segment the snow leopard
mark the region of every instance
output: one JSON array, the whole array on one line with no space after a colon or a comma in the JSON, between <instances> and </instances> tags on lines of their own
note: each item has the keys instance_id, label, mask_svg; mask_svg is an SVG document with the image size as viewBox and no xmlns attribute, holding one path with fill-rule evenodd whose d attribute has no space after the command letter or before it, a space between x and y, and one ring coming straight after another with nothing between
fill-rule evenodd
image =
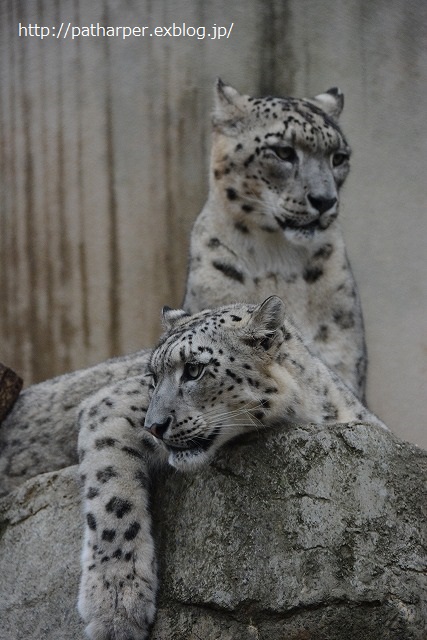
<instances>
[{"instance_id":1,"label":"snow leopard","mask_svg":"<svg viewBox=\"0 0 427 640\"><path fill-rule=\"evenodd\" d=\"M236 89L218 80L215 85L215 101L212 119L213 134L208 198L192 229L186 291L183 308L190 313L236 301L259 303L269 295L276 294L286 300L287 307L312 350L337 372L355 393L363 399L365 385L366 355L360 299L350 268L338 219L339 191L349 171L350 148L337 121L345 101L339 89L331 89L311 99L283 98L255 98L239 94ZM34 385L22 392L12 411L0 427L0 494L8 491L29 477L76 463L77 407L81 401L104 386L144 371L150 356L148 349Z\"/></svg>"},{"instance_id":2,"label":"snow leopard","mask_svg":"<svg viewBox=\"0 0 427 640\"><path fill-rule=\"evenodd\" d=\"M256 430L285 427L289 423L369 422L373 428L386 429L385 425L366 408L340 377L312 352L286 312L287 308L280 298L272 296L259 305L237 303L190 315L184 310L165 309L163 315L166 332L150 355L146 373L103 389L84 403L80 411L79 455L84 498L85 530L79 610L87 625L86 634L93 640L147 639L155 616L157 583L155 550L152 538L149 505L150 467L165 463L182 472L195 469L211 461L218 449L236 437Z\"/></svg>"},{"instance_id":3,"label":"snow leopard","mask_svg":"<svg viewBox=\"0 0 427 640\"><path fill-rule=\"evenodd\" d=\"M269 295L276 294L286 301L288 310L314 352L336 371L360 398L364 399L366 374L366 349L360 299L348 260L339 218L339 192L349 172L351 149L338 123L344 102L343 95L336 87L310 100L267 97L258 99L240 94L232 87L217 81L214 107L209 197L192 230L189 268L184 308L191 312L236 301L260 302Z\"/></svg>"}]
</instances>

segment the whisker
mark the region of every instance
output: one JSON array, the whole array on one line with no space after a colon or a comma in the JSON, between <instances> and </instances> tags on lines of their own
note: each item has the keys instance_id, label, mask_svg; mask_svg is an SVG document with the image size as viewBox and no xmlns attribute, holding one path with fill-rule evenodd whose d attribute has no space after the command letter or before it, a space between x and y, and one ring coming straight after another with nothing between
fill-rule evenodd
<instances>
[{"instance_id":1,"label":"whisker","mask_svg":"<svg viewBox=\"0 0 427 640\"><path fill-rule=\"evenodd\" d=\"M216 413L219 409L215 409L203 413L204 418L208 418L215 413L217 418L221 417L224 415L238 415L245 412L249 411L253 411L263 406L262 403L259 403L254 406L251 406L254 401L250 401L238 409L228 410L221 413Z\"/></svg>"}]
</instances>

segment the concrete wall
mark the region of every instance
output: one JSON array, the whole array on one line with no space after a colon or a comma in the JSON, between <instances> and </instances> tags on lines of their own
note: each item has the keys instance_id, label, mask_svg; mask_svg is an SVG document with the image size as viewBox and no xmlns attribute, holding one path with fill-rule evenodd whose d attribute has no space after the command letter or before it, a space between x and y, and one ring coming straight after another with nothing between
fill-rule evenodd
<instances>
[{"instance_id":1,"label":"concrete wall","mask_svg":"<svg viewBox=\"0 0 427 640\"><path fill-rule=\"evenodd\" d=\"M159 309L163 304L178 305L183 297L189 229L206 196L211 86L218 75L242 91L254 94L311 95L338 84L347 97L342 123L354 149L353 169L343 194L342 214L350 257L359 283L365 315L370 362L368 398L372 409L403 437L426 447L427 345L426 175L427 137L424 121L427 105L427 4L422 0L248 0L231 3L226 0L141 0L90 2L79 0L5 1L0 4L0 182L0 360L19 371L27 384L119 354L152 345L159 332ZM184 22L189 26L233 26L228 40L188 37L70 37L72 27L95 25L160 27ZM48 27L49 37L18 36L18 23Z\"/></svg>"}]
</instances>

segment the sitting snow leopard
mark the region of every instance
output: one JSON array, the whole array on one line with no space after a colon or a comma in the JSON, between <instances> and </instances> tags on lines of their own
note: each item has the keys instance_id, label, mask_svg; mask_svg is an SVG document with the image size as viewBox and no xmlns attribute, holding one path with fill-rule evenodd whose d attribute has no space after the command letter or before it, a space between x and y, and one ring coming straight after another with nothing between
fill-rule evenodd
<instances>
[{"instance_id":1,"label":"sitting snow leopard","mask_svg":"<svg viewBox=\"0 0 427 640\"><path fill-rule=\"evenodd\" d=\"M211 460L219 447L238 435L262 428L283 427L288 423L325 423L367 421L381 428L387 428L380 420L367 410L342 380L308 349L301 336L285 312L285 304L274 295L258 306L238 303L189 316L185 311L165 309L163 316L167 332L152 353L146 375L137 376L105 389L85 402L81 411L79 443L86 523L83 551L83 569L79 599L79 610L87 625L87 635L94 640L107 638L114 640L131 637L135 640L144 640L154 619L157 582L155 556L148 505L148 481L151 464L167 463L182 471L193 469Z\"/></svg>"},{"instance_id":2,"label":"sitting snow leopard","mask_svg":"<svg viewBox=\"0 0 427 640\"><path fill-rule=\"evenodd\" d=\"M332 89L311 99L253 98L239 93L219 80L216 86L216 104L214 112L209 197L193 228L191 241L190 264L184 308L191 312L236 301L260 302L269 295L275 294L286 300L288 311L316 354L338 373L360 398L365 398L366 354L362 316L359 298L347 257L342 233L338 219L339 191L349 171L350 148L337 122L345 101L338 89Z\"/></svg>"},{"instance_id":3,"label":"sitting snow leopard","mask_svg":"<svg viewBox=\"0 0 427 640\"><path fill-rule=\"evenodd\" d=\"M281 296L312 350L343 378L359 397L363 398L366 362L362 318L358 294L349 266L338 220L338 191L348 173L350 149L337 123L343 104L343 96L338 90L332 89L312 99L278 98L255 99L242 95L219 80L216 84L209 196L206 204L193 226L184 309L190 313L238 300L257 303L273 293ZM75 463L76 408L83 399L103 386L144 370L149 357L147 350L32 386L23 392L0 430L0 472L3 476L0 493L8 491L29 477Z\"/></svg>"}]
</instances>

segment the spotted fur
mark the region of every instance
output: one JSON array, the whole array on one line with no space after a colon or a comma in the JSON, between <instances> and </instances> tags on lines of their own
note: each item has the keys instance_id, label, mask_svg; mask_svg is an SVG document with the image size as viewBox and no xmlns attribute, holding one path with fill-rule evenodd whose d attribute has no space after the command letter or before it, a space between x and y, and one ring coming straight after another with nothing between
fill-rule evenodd
<instances>
[{"instance_id":1,"label":"spotted fur","mask_svg":"<svg viewBox=\"0 0 427 640\"><path fill-rule=\"evenodd\" d=\"M364 398L366 371L366 352L360 300L347 257L339 219L339 191L349 172L350 147L338 123L344 96L335 88L312 99L278 98L255 98L240 94L233 88L218 81L214 114L209 197L192 230L189 270L184 308L191 312L236 301L260 302L269 295L276 294L286 301L288 311L315 353L340 375L360 398Z\"/></svg>"},{"instance_id":2,"label":"spotted fur","mask_svg":"<svg viewBox=\"0 0 427 640\"><path fill-rule=\"evenodd\" d=\"M85 515L85 534L79 608L91 640L145 640L154 616L157 583L154 548L150 531L149 482L151 465L169 463L182 470L207 462L221 445L242 431L281 424L288 419L314 422L374 418L351 392L363 396L366 363L360 306L337 218L339 189L348 173L350 150L337 121L344 100L336 89L309 100L267 98L254 100L218 82L213 120L214 129L209 199L193 227L184 311L167 311L164 318L172 327L154 353L141 352L33 386L22 394L0 431L2 491L7 491L28 477L73 463L77 429ZM238 300L258 303L271 294L279 294L302 333L303 341L290 321L281 324L267 318L278 302L262 307L241 304L214 312L201 310ZM200 380L182 380L185 366L204 367ZM158 382L152 392L147 375ZM189 318L185 312L201 314Z\"/></svg>"},{"instance_id":3,"label":"spotted fur","mask_svg":"<svg viewBox=\"0 0 427 640\"><path fill-rule=\"evenodd\" d=\"M338 219L339 189L348 174L350 149L337 121L343 105L343 96L338 90L332 89L310 100L290 98L251 98L218 81L216 85L209 197L193 228L184 308L189 313L237 301L259 302L275 293L286 301L288 310L313 352L320 356L363 399L366 365L363 324L358 293L348 262ZM145 368L150 354L146 350L32 386L24 391L0 428L0 494L5 493L36 474L57 469L76 462L77 421L75 413L80 402L99 389L131 376Z\"/></svg>"},{"instance_id":4,"label":"spotted fur","mask_svg":"<svg viewBox=\"0 0 427 640\"><path fill-rule=\"evenodd\" d=\"M88 625L87 632L92 640L133 638L139 640L147 638L154 617L157 583L154 548L150 530L149 493L150 467L167 463L182 471L193 469L210 461L218 449L234 437L255 430L274 427L282 428L288 423L325 423L363 421L385 428L378 418L368 411L342 380L309 350L299 332L285 313L285 304L274 295L259 305L239 303L189 316L185 311L164 309L164 322L168 330L152 353L145 373L100 391L83 405L79 418L81 426L79 440L80 469L82 477L86 526L82 560L83 568L78 609Z\"/></svg>"}]
</instances>

